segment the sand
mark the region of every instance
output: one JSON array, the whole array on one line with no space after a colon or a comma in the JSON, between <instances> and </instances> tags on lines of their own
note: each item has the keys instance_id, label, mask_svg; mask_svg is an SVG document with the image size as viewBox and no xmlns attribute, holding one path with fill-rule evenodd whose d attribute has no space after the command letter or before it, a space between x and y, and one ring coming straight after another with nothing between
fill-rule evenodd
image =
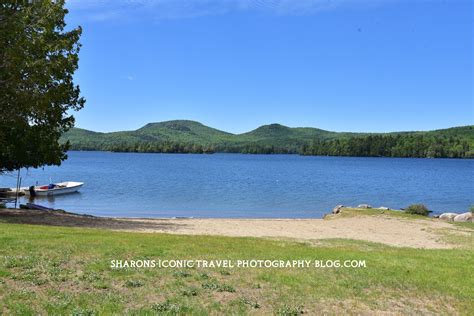
<instances>
[{"instance_id":1,"label":"sand","mask_svg":"<svg viewBox=\"0 0 474 316\"><path fill-rule=\"evenodd\" d=\"M346 217L336 216L330 219L165 219L141 219L97 217L50 211L22 210L9 210L0 210L0 220L5 222L72 227L82 227L99 228L120 231L151 233L165 233L191 235L211 235L241 237L256 237L286 239L305 241L314 241L337 238L375 242L398 247L405 247L435 249L452 248L456 246L445 241L442 237L448 234L472 234L452 224L435 219L406 219L385 215Z\"/></svg>"}]
</instances>

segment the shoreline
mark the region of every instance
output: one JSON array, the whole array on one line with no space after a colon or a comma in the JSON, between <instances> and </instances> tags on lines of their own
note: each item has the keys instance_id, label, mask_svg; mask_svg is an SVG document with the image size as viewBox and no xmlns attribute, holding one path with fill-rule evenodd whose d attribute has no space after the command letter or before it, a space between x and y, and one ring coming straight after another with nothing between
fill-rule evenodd
<instances>
[{"instance_id":1,"label":"shoreline","mask_svg":"<svg viewBox=\"0 0 474 316\"><path fill-rule=\"evenodd\" d=\"M242 218L134 218L110 217L101 217L58 211L46 211L15 209L0 209L0 221L15 224L42 225L81 228L103 229L111 231L116 231L140 233L160 233L182 235L197 235L264 238L277 239L287 239L305 242L318 243L325 239L347 239L374 242L396 247L403 247L433 249L445 249L456 248L456 245L446 241L446 235L464 235L473 233L455 225L432 218L398 216L392 213L377 212L367 213L361 210L357 211L349 210L343 214L330 215L323 219L288 219L284 218L266 219Z\"/></svg>"},{"instance_id":2,"label":"shoreline","mask_svg":"<svg viewBox=\"0 0 474 316\"><path fill-rule=\"evenodd\" d=\"M342 155L313 155L297 153L254 153L232 152L208 152L204 153L192 152L165 152L143 151L119 151L101 150L95 149L91 150L83 149L72 149L67 152L97 152L117 154L154 154L177 155L200 155L198 156L207 155L231 155L238 154L248 156L256 155L257 156L286 156L290 155L304 157L317 157L321 158L325 157L346 158L381 158L408 159L418 159L429 160L433 159L440 160L467 160L474 159L474 157L417 157L395 156L364 156Z\"/></svg>"}]
</instances>

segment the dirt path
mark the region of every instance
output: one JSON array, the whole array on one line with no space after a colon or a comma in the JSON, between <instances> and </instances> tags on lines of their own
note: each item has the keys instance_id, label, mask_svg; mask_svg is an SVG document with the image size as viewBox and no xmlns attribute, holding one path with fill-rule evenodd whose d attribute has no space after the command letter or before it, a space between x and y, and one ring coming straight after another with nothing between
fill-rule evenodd
<instances>
[{"instance_id":1,"label":"dirt path","mask_svg":"<svg viewBox=\"0 0 474 316\"><path fill-rule=\"evenodd\" d=\"M406 219L387 216L359 216L347 218L337 218L329 220L317 219L144 219L106 218L54 212L25 210L0 210L0 221L18 223L76 227L87 227L136 232L185 234L190 235L211 235L251 237L286 238L301 240L315 240L337 238L361 240L381 243L393 246L420 248L450 248L454 246L443 241L441 233L468 234L455 226L435 219L430 220Z\"/></svg>"}]
</instances>

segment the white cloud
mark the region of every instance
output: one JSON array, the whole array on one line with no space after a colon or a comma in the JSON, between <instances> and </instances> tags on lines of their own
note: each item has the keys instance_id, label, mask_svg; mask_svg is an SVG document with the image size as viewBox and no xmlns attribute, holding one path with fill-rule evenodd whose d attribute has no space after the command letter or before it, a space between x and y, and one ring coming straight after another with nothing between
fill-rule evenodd
<instances>
[{"instance_id":1,"label":"white cloud","mask_svg":"<svg viewBox=\"0 0 474 316\"><path fill-rule=\"evenodd\" d=\"M133 75L127 75L123 76L120 76L120 79L131 81L134 81L135 80L135 76Z\"/></svg>"}]
</instances>

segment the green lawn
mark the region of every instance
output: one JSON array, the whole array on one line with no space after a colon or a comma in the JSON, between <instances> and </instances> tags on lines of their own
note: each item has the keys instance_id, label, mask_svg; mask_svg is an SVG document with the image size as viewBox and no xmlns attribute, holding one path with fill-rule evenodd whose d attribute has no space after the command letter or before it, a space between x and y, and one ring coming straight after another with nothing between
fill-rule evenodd
<instances>
[{"instance_id":1,"label":"green lawn","mask_svg":"<svg viewBox=\"0 0 474 316\"><path fill-rule=\"evenodd\" d=\"M474 252L471 239L467 241L464 248L449 250L423 250L390 247L372 243L343 240L330 240L315 244L247 238L236 238L201 236L184 236L161 234L125 233L91 229L53 227L0 223L0 314L62 314L85 315L120 313L137 314L238 314L257 313L293 315L303 312L310 314L327 312L332 313L382 311L405 313L468 314L474 310L474 280L471 273L474 263ZM367 268L353 269L344 268L306 269L210 269L110 269L109 264L112 259L290 259L333 259L366 259ZM473 229L471 224L465 229Z\"/></svg>"}]
</instances>

